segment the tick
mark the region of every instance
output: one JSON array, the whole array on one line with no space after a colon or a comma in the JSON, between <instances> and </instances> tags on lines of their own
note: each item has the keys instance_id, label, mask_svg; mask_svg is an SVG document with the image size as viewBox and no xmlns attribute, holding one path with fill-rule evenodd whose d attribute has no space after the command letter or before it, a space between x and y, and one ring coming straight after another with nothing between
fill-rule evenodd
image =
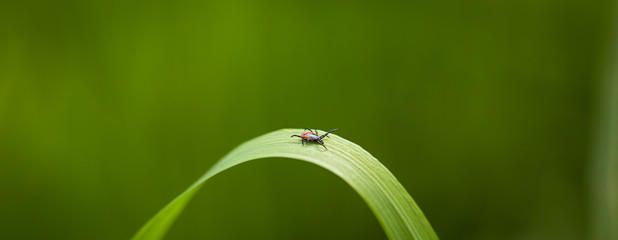
<instances>
[{"instance_id":1,"label":"tick","mask_svg":"<svg viewBox=\"0 0 618 240\"><path fill-rule=\"evenodd\" d=\"M300 137L303 145L303 147L305 142L316 142L321 145L327 150L322 139L332 132L336 131L339 129L334 129L329 131L325 134L320 136L317 130L311 130L309 127L305 129L310 131L306 132L300 135L293 135L290 137Z\"/></svg>"}]
</instances>

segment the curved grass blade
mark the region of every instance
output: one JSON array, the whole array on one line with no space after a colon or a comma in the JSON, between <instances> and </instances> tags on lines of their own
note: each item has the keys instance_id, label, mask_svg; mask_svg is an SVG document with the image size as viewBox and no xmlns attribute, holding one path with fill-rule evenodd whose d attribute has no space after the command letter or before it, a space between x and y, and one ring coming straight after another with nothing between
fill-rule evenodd
<instances>
[{"instance_id":1,"label":"curved grass blade","mask_svg":"<svg viewBox=\"0 0 618 240\"><path fill-rule=\"evenodd\" d=\"M264 158L281 157L306 161L320 166L339 176L353 188L365 200L376 216L390 239L439 239L419 208L404 188L390 172L375 158L361 147L336 135L332 135L325 142L329 150L326 150L318 144L308 144L303 147L298 139L289 136L301 133L303 129L282 129L258 137L244 143L229 153L218 162L191 186L166 206L145 224L133 238L134 240L143 239L161 239L192 197L199 189L205 181L215 175L236 165L252 160Z\"/></svg>"}]
</instances>

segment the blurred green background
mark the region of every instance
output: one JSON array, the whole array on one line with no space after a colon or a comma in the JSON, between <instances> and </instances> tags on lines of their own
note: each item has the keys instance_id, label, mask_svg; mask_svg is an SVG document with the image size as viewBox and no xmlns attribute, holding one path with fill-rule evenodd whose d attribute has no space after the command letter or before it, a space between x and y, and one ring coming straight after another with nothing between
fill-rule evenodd
<instances>
[{"instance_id":1,"label":"blurred green background","mask_svg":"<svg viewBox=\"0 0 618 240\"><path fill-rule=\"evenodd\" d=\"M589 233L587 172L595 120L596 100L611 34L612 0L437 1L239 1L123 1L41 0L37 1L1 1L0 10L0 239L128 239L152 216L206 171L213 163L243 141L280 128L340 129L337 134L362 146L387 166L409 191L442 239L585 239ZM364 201L340 179L319 167L283 158L244 164L209 181L172 228L167 239L385 239L385 234Z\"/></svg>"}]
</instances>

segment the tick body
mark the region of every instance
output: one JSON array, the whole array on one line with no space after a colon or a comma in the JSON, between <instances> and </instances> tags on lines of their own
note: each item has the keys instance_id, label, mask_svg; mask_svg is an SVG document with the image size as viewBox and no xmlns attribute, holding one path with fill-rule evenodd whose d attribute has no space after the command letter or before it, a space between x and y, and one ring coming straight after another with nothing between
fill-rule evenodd
<instances>
[{"instance_id":1,"label":"tick body","mask_svg":"<svg viewBox=\"0 0 618 240\"><path fill-rule=\"evenodd\" d=\"M332 132L336 131L339 129L334 129L329 131L323 135L319 135L317 130L311 130L312 129L308 128L305 129L310 131L306 132L300 135L293 135L290 137L300 137L301 139L303 146L305 142L315 142L321 145L326 149L328 148L326 148L322 139Z\"/></svg>"}]
</instances>

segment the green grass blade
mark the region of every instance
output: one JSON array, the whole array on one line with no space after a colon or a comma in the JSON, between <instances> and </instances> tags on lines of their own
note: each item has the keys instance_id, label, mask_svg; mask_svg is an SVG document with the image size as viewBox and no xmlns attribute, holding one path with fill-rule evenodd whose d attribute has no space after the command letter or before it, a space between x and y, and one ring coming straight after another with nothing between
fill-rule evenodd
<instances>
[{"instance_id":1,"label":"green grass blade","mask_svg":"<svg viewBox=\"0 0 618 240\"><path fill-rule=\"evenodd\" d=\"M302 133L303 129L283 129L260 136L242 144L224 157L184 192L166 206L145 224L133 238L134 240L143 239L161 239L185 206L206 180L217 174L234 166L252 160L264 158L281 157L306 161L320 166L332 172L340 177L359 193L373 211L390 239L439 239L419 208L404 188L390 172L375 158L361 147L340 137L333 135L325 140L328 150L317 144L301 145L299 138L290 138L291 135Z\"/></svg>"}]
</instances>

